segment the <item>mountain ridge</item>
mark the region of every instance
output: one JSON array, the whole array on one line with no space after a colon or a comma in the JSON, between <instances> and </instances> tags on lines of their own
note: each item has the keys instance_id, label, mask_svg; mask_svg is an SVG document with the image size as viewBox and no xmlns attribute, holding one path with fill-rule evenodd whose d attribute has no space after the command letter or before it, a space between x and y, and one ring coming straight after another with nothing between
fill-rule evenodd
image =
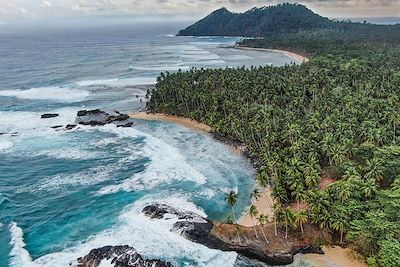
<instances>
[{"instance_id":1,"label":"mountain ridge","mask_svg":"<svg viewBox=\"0 0 400 267\"><path fill-rule=\"evenodd\" d=\"M217 9L202 19L184 29L179 31L178 36L229 36L252 37L264 37L276 34L288 33L313 32L324 30L332 30L341 32L346 31L367 31L371 29L376 30L376 27L383 26L374 24L345 21L339 21L322 16L314 12L305 6L300 4L292 4L286 3L277 5L257 8L255 7L242 13L235 13L230 11L224 7Z\"/></svg>"}]
</instances>

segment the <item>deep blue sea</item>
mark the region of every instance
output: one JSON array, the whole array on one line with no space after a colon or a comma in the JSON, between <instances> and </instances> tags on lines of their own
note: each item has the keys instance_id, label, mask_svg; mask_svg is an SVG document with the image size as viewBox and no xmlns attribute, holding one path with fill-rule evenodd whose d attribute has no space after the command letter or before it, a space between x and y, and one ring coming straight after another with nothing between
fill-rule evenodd
<instances>
[{"instance_id":1,"label":"deep blue sea","mask_svg":"<svg viewBox=\"0 0 400 267\"><path fill-rule=\"evenodd\" d=\"M145 85L154 84L161 71L187 70L192 67L229 67L272 64L283 65L293 60L281 54L243 51L222 47L234 44L239 38L207 37L174 37L175 33L184 26L180 23L153 23L149 22L84 28L65 27L21 28L15 29L0 27L0 266L67 266L94 248L107 245L126 244L133 246L144 256L164 259L172 262L177 266L243 266L243 262L235 262L238 254L215 250L193 243L170 231L171 225L165 221L152 221L141 214L141 209L151 203L166 203L178 208L197 212L212 219L225 219L229 213L229 208L224 201L224 195L232 189L240 192L235 210L241 215L250 204L250 195L254 186L253 171L245 160L207 134L166 122L135 120L133 128L118 128L114 125L95 127L84 126L71 131L53 130L50 126L74 124L77 110L97 108L108 111L134 112L144 108ZM41 120L40 115L46 112L59 113L59 117Z\"/></svg>"}]
</instances>

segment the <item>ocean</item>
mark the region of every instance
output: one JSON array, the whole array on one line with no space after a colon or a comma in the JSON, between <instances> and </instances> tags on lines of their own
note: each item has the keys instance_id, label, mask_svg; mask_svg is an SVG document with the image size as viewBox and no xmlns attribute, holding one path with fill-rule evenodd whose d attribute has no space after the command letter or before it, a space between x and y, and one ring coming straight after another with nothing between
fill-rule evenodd
<instances>
[{"instance_id":1,"label":"ocean","mask_svg":"<svg viewBox=\"0 0 400 267\"><path fill-rule=\"evenodd\" d=\"M93 249L107 245L127 244L136 248L143 256L171 261L175 266L246 266L236 253L213 250L189 241L170 230L171 226L168 221L151 221L141 213L142 208L151 203L166 203L183 210L194 211L211 219L224 220L231 212L224 200L225 194L231 190L239 190L239 197L234 210L242 215L250 204L250 195L254 186L254 171L244 158L233 153L230 148L204 133L168 122L134 120L133 128L117 128L114 124L98 127L82 126L70 131L50 128L59 125L75 124L77 110L98 108L107 111L135 112L145 108L145 96L148 86L155 83L159 72L185 70L195 67L219 68L270 64L280 66L294 61L283 54L268 52L242 51L226 47L234 44L240 38L210 37L174 37L185 24L170 22L158 23L154 22L130 23L84 27L20 27L12 29L0 24L0 266L67 266ZM59 113L58 118L40 119L42 113ZM304 265L302 259L296 259L295 267Z\"/></svg>"}]
</instances>

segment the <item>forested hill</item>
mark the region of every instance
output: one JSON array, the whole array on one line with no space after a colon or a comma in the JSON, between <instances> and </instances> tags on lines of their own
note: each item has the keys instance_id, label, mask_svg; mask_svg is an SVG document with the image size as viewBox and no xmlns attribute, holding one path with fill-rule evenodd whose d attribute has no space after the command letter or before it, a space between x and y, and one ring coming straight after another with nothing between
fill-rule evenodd
<instances>
[{"instance_id":1,"label":"forested hill","mask_svg":"<svg viewBox=\"0 0 400 267\"><path fill-rule=\"evenodd\" d=\"M326 18L316 14L306 7L299 4L280 4L280 5L258 8L254 8L244 13L233 13L224 8L218 9L201 20L183 30L178 33L179 36L235 36L258 37L263 37L279 33L294 33L307 31L328 30L336 30L341 32L352 31L362 32L378 31L383 27L391 27L387 26L359 23L355 23L347 21L337 21Z\"/></svg>"}]
</instances>

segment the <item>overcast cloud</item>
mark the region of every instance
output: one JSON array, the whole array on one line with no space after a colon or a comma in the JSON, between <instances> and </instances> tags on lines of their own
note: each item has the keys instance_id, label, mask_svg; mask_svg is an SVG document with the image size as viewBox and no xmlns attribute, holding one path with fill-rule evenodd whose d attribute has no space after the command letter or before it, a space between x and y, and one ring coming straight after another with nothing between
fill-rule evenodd
<instances>
[{"instance_id":1,"label":"overcast cloud","mask_svg":"<svg viewBox=\"0 0 400 267\"><path fill-rule=\"evenodd\" d=\"M202 16L217 8L224 6L233 11L237 12L246 10L255 6L260 6L271 5L284 2L299 2L306 5L316 12L328 17L381 17L385 16L400 17L400 0L313 0L293 1L287 0L283 1L273 0L0 0L0 18L8 18L53 17L99 15L145 15L174 14L193 14Z\"/></svg>"}]
</instances>

